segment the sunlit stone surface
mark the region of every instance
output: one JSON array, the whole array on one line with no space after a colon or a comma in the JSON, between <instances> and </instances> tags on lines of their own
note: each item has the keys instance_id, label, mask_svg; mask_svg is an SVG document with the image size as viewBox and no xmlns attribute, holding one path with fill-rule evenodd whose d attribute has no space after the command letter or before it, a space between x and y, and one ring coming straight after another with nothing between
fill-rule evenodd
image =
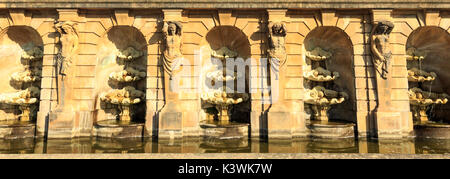
<instances>
[{"instance_id":1,"label":"sunlit stone surface","mask_svg":"<svg viewBox=\"0 0 450 179\"><path fill-rule=\"evenodd\" d=\"M382 3L378 0L356 1L330 1L318 3L288 0L281 2L245 0L238 2L182 0L170 3L139 1L118 1L113 3L87 0L38 2L27 0L19 2L0 2L0 25L0 140L23 138L49 139L44 151L42 141L31 144L27 142L10 151L27 153L41 151L51 152L81 151L89 153L128 152L277 152L285 151L302 152L372 152L372 143L354 139L378 138L376 152L421 153L443 151L447 149L428 150L414 147L414 142L390 142L389 140L406 140L415 137L425 140L449 139L450 109L449 97L450 91L450 15L450 4L445 1L424 1L419 3L402 0ZM97 141L67 141L62 138L99 137ZM323 144L318 140L345 139L343 143ZM138 143L139 139L151 139L158 139L158 143ZM163 142L186 139L198 140L187 145L182 142ZM267 140L267 143L251 143L252 140ZM5 145L16 146L16 142L5 141ZM66 148L60 150L56 146L61 142ZM130 138L134 146L128 144L124 138ZM268 145L261 148L253 145ZM304 144L296 139L308 141Z\"/></svg>"}]
</instances>

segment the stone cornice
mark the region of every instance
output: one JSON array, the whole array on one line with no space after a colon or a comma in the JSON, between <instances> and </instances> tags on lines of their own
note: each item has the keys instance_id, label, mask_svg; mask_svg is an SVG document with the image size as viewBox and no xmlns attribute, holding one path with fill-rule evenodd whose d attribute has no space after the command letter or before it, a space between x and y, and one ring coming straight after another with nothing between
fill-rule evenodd
<instances>
[{"instance_id":1,"label":"stone cornice","mask_svg":"<svg viewBox=\"0 0 450 179\"><path fill-rule=\"evenodd\" d=\"M242 8L246 9L285 8L293 9L302 8L310 9L321 8L346 9L382 8L399 9L420 9L424 8L429 9L450 9L450 0L13 0L0 0L0 8L89 8L93 9L100 8L191 8L203 9L214 8Z\"/></svg>"}]
</instances>

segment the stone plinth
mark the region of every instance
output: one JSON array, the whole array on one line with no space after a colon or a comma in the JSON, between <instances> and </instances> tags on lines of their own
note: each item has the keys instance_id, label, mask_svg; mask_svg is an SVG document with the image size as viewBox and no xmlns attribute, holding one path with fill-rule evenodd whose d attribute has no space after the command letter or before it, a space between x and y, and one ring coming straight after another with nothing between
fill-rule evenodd
<instances>
[{"instance_id":1,"label":"stone plinth","mask_svg":"<svg viewBox=\"0 0 450 179\"><path fill-rule=\"evenodd\" d=\"M183 114L182 112L178 110L177 105L173 102L168 102L167 104L162 110L159 115L159 130L158 137L161 138L178 138L182 137L182 120Z\"/></svg>"},{"instance_id":2,"label":"stone plinth","mask_svg":"<svg viewBox=\"0 0 450 179\"><path fill-rule=\"evenodd\" d=\"M35 136L35 132L36 126L35 124L27 121L1 121L0 124L0 139L15 139L26 138L30 138Z\"/></svg>"},{"instance_id":3,"label":"stone plinth","mask_svg":"<svg viewBox=\"0 0 450 179\"><path fill-rule=\"evenodd\" d=\"M81 137L90 137L92 129L94 112L92 111L78 111L74 112L70 111L53 111L49 113L48 130L48 134L47 134L49 138L60 138ZM38 134L41 135L43 134Z\"/></svg>"},{"instance_id":4,"label":"stone plinth","mask_svg":"<svg viewBox=\"0 0 450 179\"><path fill-rule=\"evenodd\" d=\"M414 131L417 138L424 138L443 139L450 139L450 124L440 123L428 122L424 122L422 123L416 123L414 126Z\"/></svg>"},{"instance_id":5,"label":"stone plinth","mask_svg":"<svg viewBox=\"0 0 450 179\"><path fill-rule=\"evenodd\" d=\"M378 138L384 138L389 139L402 138L410 135L409 129L403 123L409 119L406 115L402 115L402 113L400 112L375 112L375 126L377 130L377 134L376 134ZM404 114L412 114L408 112L407 112Z\"/></svg>"},{"instance_id":6,"label":"stone plinth","mask_svg":"<svg viewBox=\"0 0 450 179\"><path fill-rule=\"evenodd\" d=\"M93 134L98 137L113 138L125 138L142 137L143 133L144 124L142 123L128 122L123 122L115 120L106 120L104 121L97 122L97 123L94 127Z\"/></svg>"},{"instance_id":7,"label":"stone plinth","mask_svg":"<svg viewBox=\"0 0 450 179\"><path fill-rule=\"evenodd\" d=\"M355 124L349 123L334 122L326 121L313 121L308 126L311 132L310 133L310 137L317 138L353 138L354 136L354 128Z\"/></svg>"},{"instance_id":8,"label":"stone plinth","mask_svg":"<svg viewBox=\"0 0 450 179\"><path fill-rule=\"evenodd\" d=\"M228 122L224 124L223 123L215 122L211 122L207 123L202 123L200 124L201 132L203 137L218 139L232 139L243 138L248 137L249 125L249 124L240 123Z\"/></svg>"}]
</instances>

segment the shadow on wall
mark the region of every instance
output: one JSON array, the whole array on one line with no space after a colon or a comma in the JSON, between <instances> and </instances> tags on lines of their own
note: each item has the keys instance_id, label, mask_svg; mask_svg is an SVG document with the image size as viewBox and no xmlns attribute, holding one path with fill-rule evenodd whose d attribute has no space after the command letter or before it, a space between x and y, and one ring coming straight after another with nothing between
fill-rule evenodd
<instances>
[{"instance_id":1,"label":"shadow on wall","mask_svg":"<svg viewBox=\"0 0 450 179\"><path fill-rule=\"evenodd\" d=\"M325 61L326 69L332 72L339 72L340 77L333 81L334 84L331 89L337 91L344 91L349 95L349 99L340 104L332 105L328 113L330 119L350 121L356 122L356 99L355 78L353 66L353 45L348 35L342 30L336 27L317 27L308 33L304 40L304 47L306 51L312 51L314 48L319 47L328 52L333 53L330 59Z\"/></svg>"}]
</instances>

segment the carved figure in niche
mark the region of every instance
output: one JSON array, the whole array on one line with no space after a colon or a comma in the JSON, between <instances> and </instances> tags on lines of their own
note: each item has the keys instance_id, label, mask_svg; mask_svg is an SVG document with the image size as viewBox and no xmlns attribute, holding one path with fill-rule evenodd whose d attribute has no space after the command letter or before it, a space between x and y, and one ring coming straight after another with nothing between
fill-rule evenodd
<instances>
[{"instance_id":1,"label":"carved figure in niche","mask_svg":"<svg viewBox=\"0 0 450 179\"><path fill-rule=\"evenodd\" d=\"M58 74L64 76L66 76L67 69L70 67L73 61L74 56L78 47L78 33L76 29L75 28L76 23L71 21L66 21L64 22L59 22L55 23L55 27L57 31L58 31L60 35L56 42L61 45L60 47L57 58L57 62Z\"/></svg>"},{"instance_id":2,"label":"carved figure in niche","mask_svg":"<svg viewBox=\"0 0 450 179\"><path fill-rule=\"evenodd\" d=\"M382 78L386 80L386 76L389 71L388 67L390 62L392 53L390 49L389 36L394 27L394 23L387 21L381 21L376 25L374 26L372 31L371 34L371 46L372 56L373 62L377 71Z\"/></svg>"},{"instance_id":3,"label":"carved figure in niche","mask_svg":"<svg viewBox=\"0 0 450 179\"><path fill-rule=\"evenodd\" d=\"M278 72L280 67L284 65L286 61L286 51L285 46L286 28L285 24L281 22L270 22L268 26L269 34L269 47L268 51L269 57L269 61L271 65L271 67L274 71Z\"/></svg>"},{"instance_id":4,"label":"carved figure in niche","mask_svg":"<svg viewBox=\"0 0 450 179\"><path fill-rule=\"evenodd\" d=\"M182 24L179 22L173 21L169 21L164 23L163 32L164 37L166 46L164 51L163 54L163 66L165 71L169 74L169 77L171 80L172 76L173 70L179 65L180 59L182 56L181 50L182 40Z\"/></svg>"},{"instance_id":5,"label":"carved figure in niche","mask_svg":"<svg viewBox=\"0 0 450 179\"><path fill-rule=\"evenodd\" d=\"M62 22L56 22L54 27L59 33L59 37L57 38L57 42L60 46L56 61L56 66L58 77L57 75L58 103L58 108L63 108L65 100L70 100L71 96L69 95L72 93L67 93L67 89L71 88L70 83L71 79L66 77L68 73L71 73L70 70L76 54L78 47L79 40L78 33L75 27L76 23L71 21L66 21Z\"/></svg>"}]
</instances>

